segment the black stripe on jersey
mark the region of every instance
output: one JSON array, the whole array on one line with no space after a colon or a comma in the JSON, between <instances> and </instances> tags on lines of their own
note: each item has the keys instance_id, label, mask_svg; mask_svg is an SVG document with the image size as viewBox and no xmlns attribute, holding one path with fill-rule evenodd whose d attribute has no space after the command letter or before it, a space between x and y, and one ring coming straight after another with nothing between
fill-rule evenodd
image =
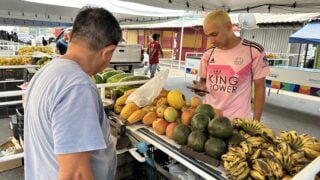
<instances>
[{"instance_id":1,"label":"black stripe on jersey","mask_svg":"<svg viewBox=\"0 0 320 180\"><path fill-rule=\"evenodd\" d=\"M261 53L264 51L264 48L262 48L256 45L251 43L247 43L243 42L242 44L246 46L248 46L252 47L256 49Z\"/></svg>"},{"instance_id":2,"label":"black stripe on jersey","mask_svg":"<svg viewBox=\"0 0 320 180\"><path fill-rule=\"evenodd\" d=\"M260 52L264 51L263 45L262 47L260 44L246 40L244 40L242 44L246 45L255 46Z\"/></svg>"},{"instance_id":3,"label":"black stripe on jersey","mask_svg":"<svg viewBox=\"0 0 320 180\"><path fill-rule=\"evenodd\" d=\"M205 50L205 52L212 49L213 49L217 48L213 46L210 47Z\"/></svg>"},{"instance_id":4,"label":"black stripe on jersey","mask_svg":"<svg viewBox=\"0 0 320 180\"><path fill-rule=\"evenodd\" d=\"M258 43L251 41L250 41L246 39L242 40L245 42L254 44L262 48L264 47Z\"/></svg>"}]
</instances>

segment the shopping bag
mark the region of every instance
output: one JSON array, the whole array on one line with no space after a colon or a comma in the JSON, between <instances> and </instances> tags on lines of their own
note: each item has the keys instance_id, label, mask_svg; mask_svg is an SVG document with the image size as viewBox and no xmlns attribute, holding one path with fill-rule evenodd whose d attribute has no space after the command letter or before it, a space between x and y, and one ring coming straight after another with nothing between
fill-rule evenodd
<instances>
[{"instance_id":1,"label":"shopping bag","mask_svg":"<svg viewBox=\"0 0 320 180\"><path fill-rule=\"evenodd\" d=\"M136 90L130 95L129 96L126 101L126 104L130 102L134 102L137 106L142 107L149 106L160 93L168 76L169 72L168 68L167 70L163 71L161 71L154 76L154 78L153 78L143 85Z\"/></svg>"}]
</instances>

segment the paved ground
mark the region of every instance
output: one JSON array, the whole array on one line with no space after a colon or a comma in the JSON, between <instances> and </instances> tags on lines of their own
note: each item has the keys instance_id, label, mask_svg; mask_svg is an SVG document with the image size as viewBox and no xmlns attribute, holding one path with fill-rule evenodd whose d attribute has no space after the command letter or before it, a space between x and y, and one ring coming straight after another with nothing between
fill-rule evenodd
<instances>
[{"instance_id":1,"label":"paved ground","mask_svg":"<svg viewBox=\"0 0 320 180\"><path fill-rule=\"evenodd\" d=\"M288 130L295 129L299 133L307 133L312 135L320 139L320 98L311 97L282 91L278 95L275 90L271 92L270 96L267 96L266 100L265 109L263 114L262 121L270 127L276 132L280 132L284 130ZM172 68L174 69L170 69L170 76L165 84L165 88L169 89L178 88L182 90L187 98L189 98L194 95L191 91L186 88L187 85L191 85L194 77L187 76L186 82L182 69L180 72L177 68ZM13 170L5 172L0 173L0 180L16 180L23 179L23 168L18 168ZM8 125L9 119L0 119L0 142L4 142L7 137L12 136L11 132ZM167 61L161 65L161 69L167 69L171 66L170 61ZM136 71L137 74L143 74L143 69L141 69ZM175 64L173 64L173 67L176 67Z\"/></svg>"}]
</instances>

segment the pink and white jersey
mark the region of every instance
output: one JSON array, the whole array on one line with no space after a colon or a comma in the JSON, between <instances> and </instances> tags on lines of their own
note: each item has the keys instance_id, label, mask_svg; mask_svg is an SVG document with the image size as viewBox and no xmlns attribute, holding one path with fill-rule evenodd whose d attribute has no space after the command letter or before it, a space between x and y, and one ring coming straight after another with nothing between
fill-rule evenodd
<instances>
[{"instance_id":1,"label":"pink and white jersey","mask_svg":"<svg viewBox=\"0 0 320 180\"><path fill-rule=\"evenodd\" d=\"M250 118L251 86L252 79L255 80L265 77L270 74L270 71L263 47L258 44L241 38L241 42L234 48L227 50L223 50L216 48L211 48L205 52L201 60L199 72L200 78L206 78L207 88L210 94L206 95L204 102L213 106L214 108L222 110L224 116L233 119L237 117L246 118Z\"/></svg>"}]
</instances>

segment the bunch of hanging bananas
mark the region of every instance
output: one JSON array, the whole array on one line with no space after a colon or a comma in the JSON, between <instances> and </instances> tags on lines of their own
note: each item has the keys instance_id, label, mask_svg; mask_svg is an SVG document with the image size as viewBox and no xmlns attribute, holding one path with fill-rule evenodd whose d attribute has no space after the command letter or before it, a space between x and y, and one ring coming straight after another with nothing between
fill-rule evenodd
<instances>
[{"instance_id":1,"label":"bunch of hanging bananas","mask_svg":"<svg viewBox=\"0 0 320 180\"><path fill-rule=\"evenodd\" d=\"M225 154L221 156L223 163L224 168L232 175L232 178L238 179L242 179L248 176L250 169L249 165L247 161L247 157L251 154L252 154L252 148L250 144L249 145L246 141L242 141L244 142L241 142L239 147L229 147L228 149L229 151Z\"/></svg>"},{"instance_id":2,"label":"bunch of hanging bananas","mask_svg":"<svg viewBox=\"0 0 320 180\"><path fill-rule=\"evenodd\" d=\"M271 129L268 128L264 125L257 121L249 121L251 120L237 118L233 122L234 127L238 130L239 134L243 135L247 140L241 142L237 147L229 147L227 153L221 156L224 168L227 170L232 177L229 179L278 179L289 178L289 179L300 171L314 159L320 155L320 142L315 138L306 134L297 135L295 131L289 131L281 132L279 136L275 136Z\"/></svg>"},{"instance_id":3,"label":"bunch of hanging bananas","mask_svg":"<svg viewBox=\"0 0 320 180\"><path fill-rule=\"evenodd\" d=\"M296 131L292 130L290 131L284 131L279 134L279 136L278 140L287 142L292 148L299 151L300 150L302 150L306 155L309 159L314 159L319 156L320 156L320 143L316 138L306 134L297 135Z\"/></svg>"},{"instance_id":4,"label":"bunch of hanging bananas","mask_svg":"<svg viewBox=\"0 0 320 180\"><path fill-rule=\"evenodd\" d=\"M272 130L260 122L256 120L244 119L239 118L235 118L233 121L233 124L234 128L241 130L243 130L250 135L254 136L255 135L259 135L263 137L269 141L273 142L274 141L276 136L275 135Z\"/></svg>"}]
</instances>

